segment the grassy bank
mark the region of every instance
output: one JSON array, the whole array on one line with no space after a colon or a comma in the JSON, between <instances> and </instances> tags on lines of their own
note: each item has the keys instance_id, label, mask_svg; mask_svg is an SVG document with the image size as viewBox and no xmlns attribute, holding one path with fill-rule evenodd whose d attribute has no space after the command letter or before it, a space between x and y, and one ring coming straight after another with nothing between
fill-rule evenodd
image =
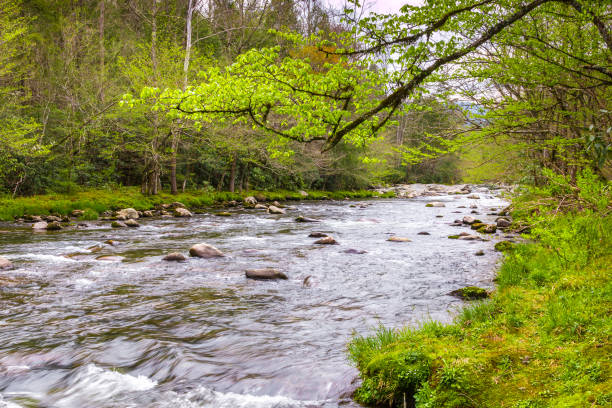
<instances>
[{"instance_id":1,"label":"grassy bank","mask_svg":"<svg viewBox=\"0 0 612 408\"><path fill-rule=\"evenodd\" d=\"M609 214L609 183L605 195L594 190L588 193L596 203L589 210L580 198L576 201L583 210L557 213L551 199L540 199L535 207L514 213L518 217L528 218L532 225L529 243L518 245L506 253L497 278L497 288L491 299L470 304L456 318L453 324L425 323L421 327L398 330L380 329L374 336L354 338L349 347L350 357L356 362L364 382L356 394L356 399L369 405L424 408L445 407L612 407L611 351L612 313L612 220ZM544 214L544 208L552 209L552 213Z\"/></svg>"},{"instance_id":2,"label":"grassy bank","mask_svg":"<svg viewBox=\"0 0 612 408\"><path fill-rule=\"evenodd\" d=\"M178 201L193 209L204 208L234 200L239 201L248 196L263 198L267 201L339 199L350 198L365 198L379 196L376 192L367 190L353 191L308 191L308 197L301 196L300 192L288 191L252 191L239 193L194 191L173 195L163 192L154 196L142 195L137 187L126 187L121 189L111 190L89 190L68 195L56 194L16 198L0 198L0 220L9 221L25 215L47 215L52 214L69 215L74 209L88 210L87 214L92 218L105 211L131 207L137 210L149 210L160 204ZM392 193L383 196L391 197Z\"/></svg>"}]
</instances>

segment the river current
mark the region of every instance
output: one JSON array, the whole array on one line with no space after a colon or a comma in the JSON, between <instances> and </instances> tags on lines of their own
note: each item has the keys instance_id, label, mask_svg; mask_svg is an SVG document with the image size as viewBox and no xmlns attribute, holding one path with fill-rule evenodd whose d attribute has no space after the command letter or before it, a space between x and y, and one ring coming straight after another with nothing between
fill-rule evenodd
<instances>
[{"instance_id":1,"label":"river current","mask_svg":"<svg viewBox=\"0 0 612 408\"><path fill-rule=\"evenodd\" d=\"M496 216L486 214L505 205L504 200L481 188L478 201L459 194L415 198L287 203L293 207L284 215L271 215L259 210L233 210L232 217L216 217L213 211L186 219L140 219L141 228L110 229L110 222L91 221L87 227L35 234L28 224L0 224L0 254L15 263L15 270L0 271L0 408L33 407L59 408L104 407L248 408L313 408L358 407L349 397L357 371L347 359L346 346L354 334L371 334L378 325L401 327L432 319L448 321L463 302L447 294L468 284L491 288L498 254L492 249L500 234L487 241L448 240L447 236L466 230L448 224L471 213L470 205L476 205L480 220L492 222ZM207 259L192 258L182 263L161 261L165 254L176 251L187 255L190 245L203 242L216 246L226 254L225 258ZM287 273L288 281L256 281L245 279L244 269L274 267ZM332 235L340 245L316 245L308 235L315 230ZM295 223L297 214L322 220L317 223ZM408 237L413 242L388 242L390 236ZM445 207L424 207L429 201L444 201ZM362 254L346 253L347 248L368 251ZM111 238L117 245L103 244ZM482 248L484 256L473 255Z\"/></svg>"}]
</instances>

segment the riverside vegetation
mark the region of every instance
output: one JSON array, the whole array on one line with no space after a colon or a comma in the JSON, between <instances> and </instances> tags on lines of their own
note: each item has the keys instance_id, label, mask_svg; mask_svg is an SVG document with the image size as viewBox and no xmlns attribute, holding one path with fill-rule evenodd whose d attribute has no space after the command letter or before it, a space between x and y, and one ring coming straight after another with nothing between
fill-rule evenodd
<instances>
[{"instance_id":1,"label":"riverside vegetation","mask_svg":"<svg viewBox=\"0 0 612 408\"><path fill-rule=\"evenodd\" d=\"M459 312L454 323L446 325L433 321L423 323L420 327L399 329L382 328L374 335L354 338L349 347L350 356L360 369L364 382L355 394L357 400L370 405L429 408L440 407L513 407L517 408L610 406L612 399L612 364L610 360L612 327L610 312L612 305L612 220L611 215L612 185L598 180L587 170L574 184L563 178L553 177L550 188L525 190L513 201L515 222L530 226L524 243L504 247L505 255L496 279L496 290L490 299L472 303Z\"/></svg>"}]
</instances>

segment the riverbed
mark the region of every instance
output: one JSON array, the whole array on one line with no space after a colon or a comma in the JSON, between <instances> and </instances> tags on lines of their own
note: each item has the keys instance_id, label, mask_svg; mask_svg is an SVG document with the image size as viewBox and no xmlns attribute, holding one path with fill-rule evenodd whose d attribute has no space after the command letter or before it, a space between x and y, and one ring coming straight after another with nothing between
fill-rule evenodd
<instances>
[{"instance_id":1,"label":"riverbed","mask_svg":"<svg viewBox=\"0 0 612 408\"><path fill-rule=\"evenodd\" d=\"M489 214L507 204L494 192L481 188L474 191L480 199L455 194L407 199L383 199L287 203L287 214L272 215L260 210L229 209L233 216L220 218L212 211L189 218L141 218L141 228L111 229L110 222L90 221L87 226L52 232L33 232L28 224L0 223L0 254L15 263L15 270L0 271L0 407L63 407L308 408L358 407L350 398L357 372L347 359L346 344L355 333L368 334L380 325L400 327L431 319L449 321L463 302L448 293L469 284L492 289L498 253L492 249L503 233L484 236L488 241L465 241L446 238L467 229L449 225L476 210L478 219L491 223L497 216ZM181 264L161 260L169 252L188 254L189 247L203 241L224 251L224 258L207 259L191 258ZM246 279L244 269L273 267L287 273L289 280L257 281ZM337 240L339 245L316 245L308 235L315 231L327 233ZM299 215L321 220L315 223L297 223L294 218ZM391 236L410 238L411 242L389 242ZM445 203L445 207L425 207L431 200ZM474 255L481 249L485 256Z\"/></svg>"}]
</instances>

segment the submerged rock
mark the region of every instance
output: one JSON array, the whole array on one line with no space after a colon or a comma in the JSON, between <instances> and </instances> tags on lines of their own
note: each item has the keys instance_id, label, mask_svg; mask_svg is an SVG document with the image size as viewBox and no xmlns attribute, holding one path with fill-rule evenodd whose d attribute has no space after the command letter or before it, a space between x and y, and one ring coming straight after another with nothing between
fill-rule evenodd
<instances>
[{"instance_id":1,"label":"submerged rock","mask_svg":"<svg viewBox=\"0 0 612 408\"><path fill-rule=\"evenodd\" d=\"M120 221L114 221L111 223L111 227L114 228L124 228L128 226L124 223L125 222Z\"/></svg>"},{"instance_id":2,"label":"submerged rock","mask_svg":"<svg viewBox=\"0 0 612 408\"><path fill-rule=\"evenodd\" d=\"M233 215L229 212L220 212L215 214L216 216L225 217L230 217Z\"/></svg>"},{"instance_id":3,"label":"submerged rock","mask_svg":"<svg viewBox=\"0 0 612 408\"><path fill-rule=\"evenodd\" d=\"M445 207L445 204L441 202L431 202L426 204L426 207Z\"/></svg>"},{"instance_id":4,"label":"submerged rock","mask_svg":"<svg viewBox=\"0 0 612 408\"><path fill-rule=\"evenodd\" d=\"M267 210L268 213L275 214L285 214L285 210L284 210L273 205L270 205Z\"/></svg>"},{"instance_id":5,"label":"submerged rock","mask_svg":"<svg viewBox=\"0 0 612 408\"><path fill-rule=\"evenodd\" d=\"M336 240L332 237L328 237L330 236L323 238L318 240L314 242L314 244L327 245L336 245L338 244Z\"/></svg>"},{"instance_id":6,"label":"submerged rock","mask_svg":"<svg viewBox=\"0 0 612 408\"><path fill-rule=\"evenodd\" d=\"M125 258L121 256L111 255L103 255L105 256L100 256L95 259L99 261L114 262L118 262L123 260Z\"/></svg>"},{"instance_id":7,"label":"submerged rock","mask_svg":"<svg viewBox=\"0 0 612 408\"><path fill-rule=\"evenodd\" d=\"M308 237L315 238L321 238L328 237L328 234L327 234L320 232L313 232L309 234Z\"/></svg>"},{"instance_id":8,"label":"submerged rock","mask_svg":"<svg viewBox=\"0 0 612 408\"><path fill-rule=\"evenodd\" d=\"M475 255L478 256L484 256L485 254L483 250L480 250L476 252Z\"/></svg>"},{"instance_id":9,"label":"submerged rock","mask_svg":"<svg viewBox=\"0 0 612 408\"><path fill-rule=\"evenodd\" d=\"M303 216L299 216L295 218L296 223L297 222L320 222L320 220L306 217Z\"/></svg>"},{"instance_id":10,"label":"submerged rock","mask_svg":"<svg viewBox=\"0 0 612 408\"><path fill-rule=\"evenodd\" d=\"M470 195L468 195L467 198L470 199L480 199L480 197L478 195L474 194Z\"/></svg>"},{"instance_id":11,"label":"submerged rock","mask_svg":"<svg viewBox=\"0 0 612 408\"><path fill-rule=\"evenodd\" d=\"M5 270L12 269L14 266L12 262L6 258L0 256L0 270Z\"/></svg>"},{"instance_id":12,"label":"submerged rock","mask_svg":"<svg viewBox=\"0 0 612 408\"><path fill-rule=\"evenodd\" d=\"M431 235L430 233L425 231L420 231L422 232L418 232L417 235Z\"/></svg>"},{"instance_id":13,"label":"submerged rock","mask_svg":"<svg viewBox=\"0 0 612 408\"><path fill-rule=\"evenodd\" d=\"M474 286L469 286L464 288L455 290L448 294L454 296L461 298L465 300L470 300L483 299L489 297L489 293L484 289Z\"/></svg>"},{"instance_id":14,"label":"submerged rock","mask_svg":"<svg viewBox=\"0 0 612 408\"><path fill-rule=\"evenodd\" d=\"M361 250L350 248L352 249L347 249L341 252L351 254L365 254L368 252L365 250Z\"/></svg>"},{"instance_id":15,"label":"submerged rock","mask_svg":"<svg viewBox=\"0 0 612 408\"><path fill-rule=\"evenodd\" d=\"M221 251L216 248L215 247L205 243L201 243L193 246L189 249L190 256L194 257L207 258L222 257L225 255Z\"/></svg>"},{"instance_id":16,"label":"submerged rock","mask_svg":"<svg viewBox=\"0 0 612 408\"><path fill-rule=\"evenodd\" d=\"M267 280L282 279L284 280L288 279L287 275L283 272L273 268L265 268L261 269L249 269L245 271L246 278L261 280Z\"/></svg>"},{"instance_id":17,"label":"submerged rock","mask_svg":"<svg viewBox=\"0 0 612 408\"><path fill-rule=\"evenodd\" d=\"M178 207L174 209L173 214L176 217L192 217L193 215L190 211L185 208L181 207Z\"/></svg>"},{"instance_id":18,"label":"submerged rock","mask_svg":"<svg viewBox=\"0 0 612 408\"><path fill-rule=\"evenodd\" d=\"M174 252L170 253L163 258L164 261L170 261L181 262L186 261L186 257L182 254L177 252Z\"/></svg>"},{"instance_id":19,"label":"submerged rock","mask_svg":"<svg viewBox=\"0 0 612 408\"><path fill-rule=\"evenodd\" d=\"M412 242L409 238L393 236L387 239L387 241L394 242Z\"/></svg>"}]
</instances>

